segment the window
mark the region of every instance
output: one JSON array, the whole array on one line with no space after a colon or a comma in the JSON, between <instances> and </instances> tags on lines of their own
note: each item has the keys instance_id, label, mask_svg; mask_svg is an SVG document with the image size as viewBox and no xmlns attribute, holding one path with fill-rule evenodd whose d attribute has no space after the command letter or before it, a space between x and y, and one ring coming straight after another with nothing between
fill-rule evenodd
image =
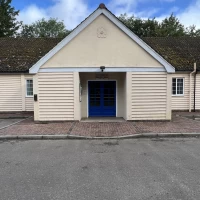
<instances>
[{"instance_id":1,"label":"window","mask_svg":"<svg viewBox=\"0 0 200 200\"><path fill-rule=\"evenodd\" d=\"M26 96L28 97L32 97L33 95L33 80L26 80Z\"/></svg>"},{"instance_id":2,"label":"window","mask_svg":"<svg viewBox=\"0 0 200 200\"><path fill-rule=\"evenodd\" d=\"M172 78L172 95L180 96L184 95L184 79L182 78Z\"/></svg>"}]
</instances>

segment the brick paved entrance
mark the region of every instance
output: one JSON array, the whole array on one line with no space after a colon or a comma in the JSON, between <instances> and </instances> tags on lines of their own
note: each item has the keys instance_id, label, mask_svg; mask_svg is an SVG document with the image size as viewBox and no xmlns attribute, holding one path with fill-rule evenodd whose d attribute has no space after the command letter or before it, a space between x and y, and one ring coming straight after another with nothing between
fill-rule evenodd
<instances>
[{"instance_id":1,"label":"brick paved entrance","mask_svg":"<svg viewBox=\"0 0 200 200\"><path fill-rule=\"evenodd\" d=\"M191 119L192 117L196 118L200 116L200 112L193 113L183 112L173 112L172 122L128 122L87 122L66 122L54 123L38 124L34 123L33 118L27 119L19 123L4 129L0 130L0 135L25 135L56 134L67 134L85 136L118 136L135 134L140 133L200 133L200 121ZM190 118L186 117L190 116Z\"/></svg>"}]
</instances>

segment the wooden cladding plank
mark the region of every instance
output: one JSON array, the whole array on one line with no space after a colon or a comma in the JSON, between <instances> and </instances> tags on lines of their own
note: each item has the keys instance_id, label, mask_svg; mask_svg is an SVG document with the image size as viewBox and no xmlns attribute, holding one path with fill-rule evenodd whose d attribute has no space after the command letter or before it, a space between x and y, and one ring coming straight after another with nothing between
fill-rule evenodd
<instances>
[{"instance_id":1,"label":"wooden cladding plank","mask_svg":"<svg viewBox=\"0 0 200 200\"><path fill-rule=\"evenodd\" d=\"M165 73L142 73L138 74L132 73L132 77L131 98L131 107L132 119L144 119L142 120L149 119L165 119L166 117L167 95L167 74Z\"/></svg>"},{"instance_id":2,"label":"wooden cladding plank","mask_svg":"<svg viewBox=\"0 0 200 200\"><path fill-rule=\"evenodd\" d=\"M38 85L39 113L39 119L42 120L73 120L74 118L74 78L73 73L39 73L38 80Z\"/></svg>"},{"instance_id":3,"label":"wooden cladding plank","mask_svg":"<svg viewBox=\"0 0 200 200\"><path fill-rule=\"evenodd\" d=\"M69 80L71 81L67 80L69 81L65 80L61 81L63 80L59 80L59 82L53 81L51 81L47 80L49 81L39 82L38 81L38 85L51 85L49 86L54 85L73 85L73 81Z\"/></svg>"},{"instance_id":4,"label":"wooden cladding plank","mask_svg":"<svg viewBox=\"0 0 200 200\"><path fill-rule=\"evenodd\" d=\"M132 102L132 106L149 106L147 107L152 106L157 106L158 104L158 102L150 102L146 101L140 102L142 101L138 101L136 102ZM161 102L159 103L160 107L161 105L165 106L166 104L166 102Z\"/></svg>"},{"instance_id":5,"label":"wooden cladding plank","mask_svg":"<svg viewBox=\"0 0 200 200\"><path fill-rule=\"evenodd\" d=\"M138 97L136 96L142 97L140 96L144 97L148 97L146 98L151 97L153 97L155 100L156 96L161 96L159 97L163 96L166 97L166 94L164 93L158 94L160 93L138 93L136 94L132 94L132 97Z\"/></svg>"},{"instance_id":6,"label":"wooden cladding plank","mask_svg":"<svg viewBox=\"0 0 200 200\"><path fill-rule=\"evenodd\" d=\"M45 89L50 88L50 89L59 88L59 89L72 88L73 86L73 84L63 84L55 85L57 84L52 85L48 85L43 84L39 85L39 87L40 89L45 88Z\"/></svg>"},{"instance_id":7,"label":"wooden cladding plank","mask_svg":"<svg viewBox=\"0 0 200 200\"><path fill-rule=\"evenodd\" d=\"M70 89L68 90L64 90L64 93L63 91L53 90L54 95L55 94L59 94L57 95L62 94L72 94L75 92ZM49 95L53 94L52 93L52 91L48 91L46 90L44 94L44 92L40 94L40 96Z\"/></svg>"},{"instance_id":8,"label":"wooden cladding plank","mask_svg":"<svg viewBox=\"0 0 200 200\"><path fill-rule=\"evenodd\" d=\"M150 104L144 105L138 105L138 103L136 107L135 103L133 106L132 104L132 110L156 110L154 109L159 110L163 110L164 109L165 110L166 109L166 105L165 104L159 105L161 104L157 105L148 105Z\"/></svg>"},{"instance_id":9,"label":"wooden cladding plank","mask_svg":"<svg viewBox=\"0 0 200 200\"><path fill-rule=\"evenodd\" d=\"M52 87L48 88L44 87L45 88L38 88L39 91L44 91L42 92L47 91L52 91L52 93L55 91L64 91L62 92L67 91L69 91L67 90L72 91L71 89L72 87L67 88L67 87L63 89L64 88L58 88L60 87L54 88L50 88Z\"/></svg>"},{"instance_id":10,"label":"wooden cladding plank","mask_svg":"<svg viewBox=\"0 0 200 200\"><path fill-rule=\"evenodd\" d=\"M171 106L172 110L185 110L189 109L189 96L190 84L189 73L187 74L173 74L172 78L184 78L184 95L182 96L171 96ZM193 80L194 80L192 76L192 96L193 94ZM192 106L193 108L193 105Z\"/></svg>"},{"instance_id":11,"label":"wooden cladding plank","mask_svg":"<svg viewBox=\"0 0 200 200\"><path fill-rule=\"evenodd\" d=\"M159 81L155 80L150 80L149 79L148 84L153 84L151 85L158 84L160 84L158 86L162 85L166 83L166 80ZM135 80L131 82L133 83L131 84L135 85L140 84L142 86L146 84L147 82L148 81L136 80L138 81Z\"/></svg>"},{"instance_id":12,"label":"wooden cladding plank","mask_svg":"<svg viewBox=\"0 0 200 200\"><path fill-rule=\"evenodd\" d=\"M64 101L68 101L72 100L73 102L74 98L73 96L69 97L71 96L66 97L62 96L62 97L59 96L55 97L57 96L52 97L46 96L48 97L39 97L39 101L45 100L48 101L56 101L54 102L58 101L62 101L60 100Z\"/></svg>"},{"instance_id":13,"label":"wooden cladding plank","mask_svg":"<svg viewBox=\"0 0 200 200\"><path fill-rule=\"evenodd\" d=\"M28 111L33 111L34 109L34 102L33 98L29 97L31 98L25 98L25 110Z\"/></svg>"},{"instance_id":14,"label":"wooden cladding plank","mask_svg":"<svg viewBox=\"0 0 200 200\"><path fill-rule=\"evenodd\" d=\"M166 119L166 115L154 115L156 116L148 115L144 115L142 116L132 116L132 120L165 120Z\"/></svg>"},{"instance_id":15,"label":"wooden cladding plank","mask_svg":"<svg viewBox=\"0 0 200 200\"><path fill-rule=\"evenodd\" d=\"M21 84L21 75L0 75L0 112L7 111L22 111L22 107Z\"/></svg>"},{"instance_id":16,"label":"wooden cladding plank","mask_svg":"<svg viewBox=\"0 0 200 200\"><path fill-rule=\"evenodd\" d=\"M143 87L139 88L141 87L134 87L133 85L132 90L132 91L134 94L136 90L136 93L138 89L140 92L142 88L142 90L143 91L150 91L148 90L153 91L163 91L164 88L164 90L167 88L163 87L158 87L160 86L156 87L158 86L154 87L153 86L153 90L151 87Z\"/></svg>"},{"instance_id":17,"label":"wooden cladding plank","mask_svg":"<svg viewBox=\"0 0 200 200\"><path fill-rule=\"evenodd\" d=\"M56 93L54 97L53 97L54 99L56 95L57 98L62 97L68 97L66 98L70 97L73 97L73 93L66 93L68 94L62 93ZM40 94L40 99L48 97L52 97L52 94L47 94L49 93L45 94Z\"/></svg>"},{"instance_id":18,"label":"wooden cladding plank","mask_svg":"<svg viewBox=\"0 0 200 200\"><path fill-rule=\"evenodd\" d=\"M157 96L156 100L154 96L150 96L141 98L141 96L139 95L137 96L132 96L132 102L136 102L149 101L147 102L154 101L159 101L157 102L165 101L166 100L166 96Z\"/></svg>"},{"instance_id":19,"label":"wooden cladding plank","mask_svg":"<svg viewBox=\"0 0 200 200\"><path fill-rule=\"evenodd\" d=\"M195 105L196 109L200 110L200 74L197 74L196 77L196 104Z\"/></svg>"},{"instance_id":20,"label":"wooden cladding plank","mask_svg":"<svg viewBox=\"0 0 200 200\"><path fill-rule=\"evenodd\" d=\"M71 117L67 116L60 116L54 117L56 116L52 117L53 116L49 117L43 116L38 116L40 117L40 121L73 121L74 119L74 118L72 115Z\"/></svg>"}]
</instances>

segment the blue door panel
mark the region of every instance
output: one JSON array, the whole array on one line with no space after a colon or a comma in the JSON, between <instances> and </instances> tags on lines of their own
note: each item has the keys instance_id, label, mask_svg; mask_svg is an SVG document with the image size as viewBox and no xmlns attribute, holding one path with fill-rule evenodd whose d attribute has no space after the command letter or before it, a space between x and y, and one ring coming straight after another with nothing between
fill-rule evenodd
<instances>
[{"instance_id":1,"label":"blue door panel","mask_svg":"<svg viewBox=\"0 0 200 200\"><path fill-rule=\"evenodd\" d=\"M88 82L89 94L88 92L89 115L90 117L95 116L101 117L112 116L116 116L116 82L114 81L90 81Z\"/></svg>"}]
</instances>

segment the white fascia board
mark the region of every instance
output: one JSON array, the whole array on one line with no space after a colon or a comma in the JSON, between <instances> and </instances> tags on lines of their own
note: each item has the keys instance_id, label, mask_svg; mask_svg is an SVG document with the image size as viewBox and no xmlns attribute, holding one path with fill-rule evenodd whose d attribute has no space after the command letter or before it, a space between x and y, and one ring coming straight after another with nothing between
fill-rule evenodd
<instances>
[{"instance_id":1,"label":"white fascia board","mask_svg":"<svg viewBox=\"0 0 200 200\"><path fill-rule=\"evenodd\" d=\"M89 17L84 21L76 28L65 38L59 43L49 52L43 57L34 65L29 69L29 73L34 74L38 72L40 67L46 62L60 50L66 45L75 37L84 29L91 23L101 14L102 14L102 9L98 9Z\"/></svg>"},{"instance_id":2,"label":"white fascia board","mask_svg":"<svg viewBox=\"0 0 200 200\"><path fill-rule=\"evenodd\" d=\"M109 12L107 10L103 9L103 14L109 19L124 32L131 38L141 47L153 57L165 67L167 72L170 73L175 73L175 68L162 57L157 53L148 45L136 35L131 31L121 22L113 15Z\"/></svg>"},{"instance_id":3,"label":"white fascia board","mask_svg":"<svg viewBox=\"0 0 200 200\"><path fill-rule=\"evenodd\" d=\"M101 69L98 67L64 67L56 68L57 67L53 68L45 68L39 69L39 72L42 73L56 73L73 72L101 72ZM161 67L106 67L104 71L105 73L108 72L166 72L165 68Z\"/></svg>"}]
</instances>

